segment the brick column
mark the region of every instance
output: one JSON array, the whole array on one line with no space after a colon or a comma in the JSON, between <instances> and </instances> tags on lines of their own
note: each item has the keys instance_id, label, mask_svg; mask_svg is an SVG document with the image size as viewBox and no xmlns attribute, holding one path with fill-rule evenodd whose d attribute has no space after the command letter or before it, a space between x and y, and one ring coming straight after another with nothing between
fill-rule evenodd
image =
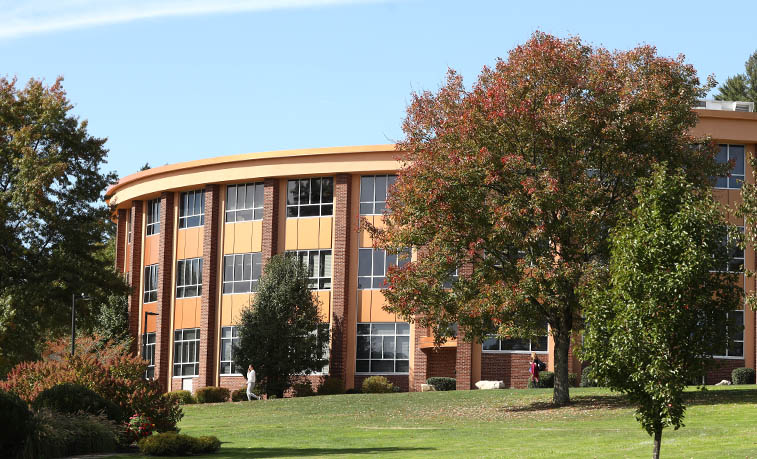
<instances>
[{"instance_id":1,"label":"brick column","mask_svg":"<svg viewBox=\"0 0 757 459\"><path fill-rule=\"evenodd\" d=\"M117 273L122 274L125 270L126 240L126 234L127 220L126 222L127 213L126 209L119 209L117 212L117 224L115 246L115 266Z\"/></svg>"},{"instance_id":2,"label":"brick column","mask_svg":"<svg viewBox=\"0 0 757 459\"><path fill-rule=\"evenodd\" d=\"M415 338L413 343L411 343L413 347L410 351L414 353L414 365L412 371L412 377L410 384L409 391L421 392L421 385L426 383L428 370L428 354L420 348L420 339L427 336L427 328L419 326L417 321L410 326L413 326L415 331Z\"/></svg>"},{"instance_id":3,"label":"brick column","mask_svg":"<svg viewBox=\"0 0 757 459\"><path fill-rule=\"evenodd\" d=\"M174 192L162 192L160 199L160 222L158 275L157 310L156 327L155 364L155 380L159 382L163 391L170 391L170 382L168 377L170 373L170 365L169 354L171 339L170 321L171 317L171 301L173 289L172 280L172 274L175 263L173 251L174 221Z\"/></svg>"},{"instance_id":4,"label":"brick column","mask_svg":"<svg viewBox=\"0 0 757 459\"><path fill-rule=\"evenodd\" d=\"M472 386L472 351L474 343L472 342L464 342L465 332L460 328L458 331L456 357L456 390L470 390Z\"/></svg>"},{"instance_id":5,"label":"brick column","mask_svg":"<svg viewBox=\"0 0 757 459\"><path fill-rule=\"evenodd\" d=\"M278 252L278 243L277 245L279 210L279 192L278 179L272 178L264 180L264 200L262 230L262 263L263 267L269 259Z\"/></svg>"},{"instance_id":6,"label":"brick column","mask_svg":"<svg viewBox=\"0 0 757 459\"><path fill-rule=\"evenodd\" d=\"M333 262L331 337L330 375L341 378L346 382L347 350L348 299L350 283L349 276L349 252L351 236L354 229L351 223L351 176L347 174L340 174L335 177L334 202L334 220L333 229L334 233Z\"/></svg>"},{"instance_id":7,"label":"brick column","mask_svg":"<svg viewBox=\"0 0 757 459\"><path fill-rule=\"evenodd\" d=\"M216 325L217 321L218 267L218 257L219 223L221 219L219 214L221 197L219 185L212 184L205 187L205 220L203 234L203 258L201 308L200 323L200 354L198 387L215 386L216 365L219 354L216 345L217 330Z\"/></svg>"},{"instance_id":8,"label":"brick column","mask_svg":"<svg viewBox=\"0 0 757 459\"><path fill-rule=\"evenodd\" d=\"M142 217L143 201L134 200L131 206L131 217L132 239L130 258L129 262L130 282L130 294L128 300L128 314L129 332L132 337L131 351L136 355L137 347L141 341L139 336L140 304L141 297L140 284L142 273L142 268L141 264L142 256Z\"/></svg>"}]
</instances>

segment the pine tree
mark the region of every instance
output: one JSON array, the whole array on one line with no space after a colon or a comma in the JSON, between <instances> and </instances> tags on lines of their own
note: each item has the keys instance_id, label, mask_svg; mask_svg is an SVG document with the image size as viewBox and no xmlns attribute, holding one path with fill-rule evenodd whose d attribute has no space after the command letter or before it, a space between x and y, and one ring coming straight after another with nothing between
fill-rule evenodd
<instances>
[{"instance_id":1,"label":"pine tree","mask_svg":"<svg viewBox=\"0 0 757 459\"><path fill-rule=\"evenodd\" d=\"M719 92L715 97L716 100L742 101L753 102L757 103L757 51L754 52L745 63L745 73L736 75L728 78L725 83L718 88Z\"/></svg>"}]
</instances>

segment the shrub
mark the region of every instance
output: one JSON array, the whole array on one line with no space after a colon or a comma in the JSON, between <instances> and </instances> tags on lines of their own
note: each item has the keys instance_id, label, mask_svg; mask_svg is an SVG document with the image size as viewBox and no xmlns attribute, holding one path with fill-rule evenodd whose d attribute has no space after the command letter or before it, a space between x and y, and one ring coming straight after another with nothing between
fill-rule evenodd
<instances>
[{"instance_id":1,"label":"shrub","mask_svg":"<svg viewBox=\"0 0 757 459\"><path fill-rule=\"evenodd\" d=\"M570 373L568 374L569 386L572 387L578 387L578 374L574 373Z\"/></svg>"},{"instance_id":2,"label":"shrub","mask_svg":"<svg viewBox=\"0 0 757 459\"><path fill-rule=\"evenodd\" d=\"M317 391L318 395L333 395L346 393L345 392L343 379L336 377L326 377L322 382Z\"/></svg>"},{"instance_id":3,"label":"shrub","mask_svg":"<svg viewBox=\"0 0 757 459\"><path fill-rule=\"evenodd\" d=\"M345 394L358 394L362 393L360 389L358 388L350 388L345 391Z\"/></svg>"},{"instance_id":4,"label":"shrub","mask_svg":"<svg viewBox=\"0 0 757 459\"><path fill-rule=\"evenodd\" d=\"M32 407L36 410L46 407L61 413L74 413L81 411L92 414L104 413L107 417L117 423L121 423L126 421L126 417L120 407L114 403L104 398L90 389L78 384L72 383L62 383L45 390L41 392L32 403Z\"/></svg>"},{"instance_id":5,"label":"shrub","mask_svg":"<svg viewBox=\"0 0 757 459\"><path fill-rule=\"evenodd\" d=\"M232 391L231 396L231 400L234 402L247 401L246 388L247 387L243 387Z\"/></svg>"},{"instance_id":6,"label":"shrub","mask_svg":"<svg viewBox=\"0 0 757 459\"><path fill-rule=\"evenodd\" d=\"M434 387L436 391L445 391L456 390L456 379L447 377L431 377L426 380L426 384L430 384Z\"/></svg>"},{"instance_id":7,"label":"shrub","mask_svg":"<svg viewBox=\"0 0 757 459\"><path fill-rule=\"evenodd\" d=\"M293 394L294 397L307 397L316 395L313 389L311 382L307 381L303 381L292 384Z\"/></svg>"},{"instance_id":8,"label":"shrub","mask_svg":"<svg viewBox=\"0 0 757 459\"><path fill-rule=\"evenodd\" d=\"M119 444L123 444L122 427L109 419L103 414L97 415L81 412L73 414L69 413L60 413L47 408L43 408L34 413L34 428L26 438L23 451L18 457L25 458L43 458L58 457L94 453L106 453L115 451Z\"/></svg>"},{"instance_id":9,"label":"shrub","mask_svg":"<svg viewBox=\"0 0 757 459\"><path fill-rule=\"evenodd\" d=\"M177 390L164 394L164 398L165 397L176 400L179 404L183 405L196 404L197 400L191 392L187 390Z\"/></svg>"},{"instance_id":10,"label":"shrub","mask_svg":"<svg viewBox=\"0 0 757 459\"><path fill-rule=\"evenodd\" d=\"M126 436L129 443L140 440L142 438L152 435L155 426L149 418L149 417L139 414L134 414L129 420L127 424Z\"/></svg>"},{"instance_id":11,"label":"shrub","mask_svg":"<svg viewBox=\"0 0 757 459\"><path fill-rule=\"evenodd\" d=\"M733 384L755 384L755 369L741 367L733 370L731 375Z\"/></svg>"},{"instance_id":12,"label":"shrub","mask_svg":"<svg viewBox=\"0 0 757 459\"><path fill-rule=\"evenodd\" d=\"M389 380L383 376L371 376L364 380L362 386L362 393L389 393L393 392L394 388L393 384Z\"/></svg>"},{"instance_id":13,"label":"shrub","mask_svg":"<svg viewBox=\"0 0 757 459\"><path fill-rule=\"evenodd\" d=\"M201 404L208 403L216 403L227 402L230 398L230 393L229 389L222 387L214 387L205 387L201 388L196 391L196 396L197 402Z\"/></svg>"},{"instance_id":14,"label":"shrub","mask_svg":"<svg viewBox=\"0 0 757 459\"><path fill-rule=\"evenodd\" d=\"M23 446L24 440L29 434L33 427L32 414L24 401L14 394L0 390L0 426L0 453L10 457L14 456Z\"/></svg>"},{"instance_id":15,"label":"shrub","mask_svg":"<svg viewBox=\"0 0 757 459\"><path fill-rule=\"evenodd\" d=\"M529 381L528 388L554 388L554 373L547 371L540 371L539 374L539 382L535 384L533 381Z\"/></svg>"},{"instance_id":16,"label":"shrub","mask_svg":"<svg viewBox=\"0 0 757 459\"><path fill-rule=\"evenodd\" d=\"M138 444L141 454L156 456L183 456L195 454L203 454L215 452L220 448L220 442L215 436L204 436L196 438L185 435L172 432L166 432L141 439Z\"/></svg>"},{"instance_id":17,"label":"shrub","mask_svg":"<svg viewBox=\"0 0 757 459\"><path fill-rule=\"evenodd\" d=\"M597 380L593 376L591 372L591 366L588 366L583 369L580 383L580 387L596 387L599 385Z\"/></svg>"}]
</instances>

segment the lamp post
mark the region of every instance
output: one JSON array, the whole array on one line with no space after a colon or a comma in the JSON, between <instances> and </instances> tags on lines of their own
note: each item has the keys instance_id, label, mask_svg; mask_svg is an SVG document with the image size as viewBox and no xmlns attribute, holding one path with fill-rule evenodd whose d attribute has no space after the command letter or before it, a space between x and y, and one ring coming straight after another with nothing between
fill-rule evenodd
<instances>
[{"instance_id":1,"label":"lamp post","mask_svg":"<svg viewBox=\"0 0 757 459\"><path fill-rule=\"evenodd\" d=\"M76 319L76 312L75 308L76 298L75 292L72 296L71 321L71 355L73 356L75 353L75 347L76 325L75 321ZM82 296L78 299L85 300L90 300L90 297L85 297L82 293Z\"/></svg>"}]
</instances>

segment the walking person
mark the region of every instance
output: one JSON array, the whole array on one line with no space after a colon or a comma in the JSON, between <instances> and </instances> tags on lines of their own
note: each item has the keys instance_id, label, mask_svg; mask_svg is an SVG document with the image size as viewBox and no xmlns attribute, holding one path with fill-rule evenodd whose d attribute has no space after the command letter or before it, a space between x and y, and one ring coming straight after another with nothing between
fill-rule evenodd
<instances>
[{"instance_id":1,"label":"walking person","mask_svg":"<svg viewBox=\"0 0 757 459\"><path fill-rule=\"evenodd\" d=\"M253 397L257 400L260 400L260 397L253 393L253 390L256 383L256 374L254 368L251 363L248 368L247 377L247 392L246 390L248 401L252 400Z\"/></svg>"},{"instance_id":2,"label":"walking person","mask_svg":"<svg viewBox=\"0 0 757 459\"><path fill-rule=\"evenodd\" d=\"M538 387L539 381L539 366L540 361L536 356L535 352L531 352L529 372L530 374L530 380L532 384L532 387Z\"/></svg>"}]
</instances>

